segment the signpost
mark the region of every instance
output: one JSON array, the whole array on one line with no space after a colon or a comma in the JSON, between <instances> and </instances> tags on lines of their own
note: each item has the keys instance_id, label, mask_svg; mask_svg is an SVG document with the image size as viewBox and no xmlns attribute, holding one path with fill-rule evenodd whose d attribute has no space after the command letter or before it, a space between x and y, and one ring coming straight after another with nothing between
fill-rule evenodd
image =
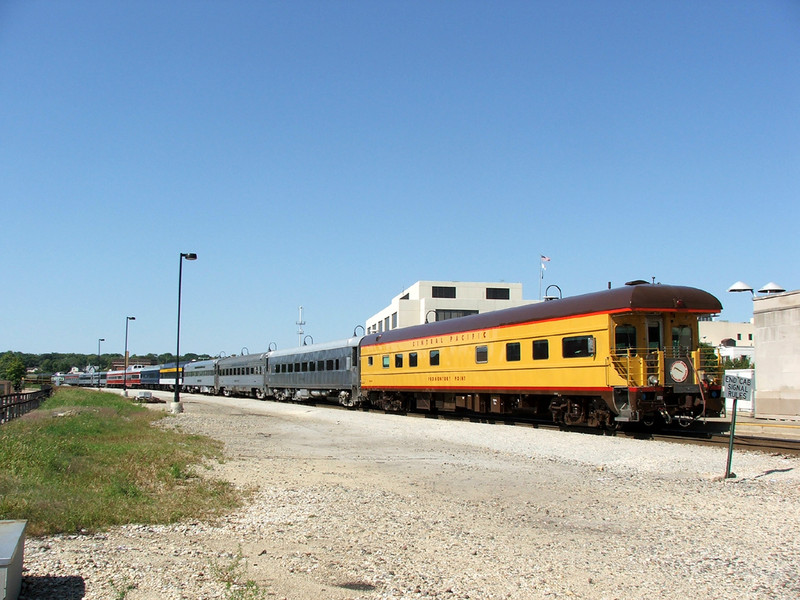
<instances>
[{"instance_id":1,"label":"signpost","mask_svg":"<svg viewBox=\"0 0 800 600\"><path fill-rule=\"evenodd\" d=\"M731 467L737 409L737 402L739 399L746 400L751 398L753 380L752 377L744 377L740 375L726 372L724 389L726 398L729 398L733 400L730 432L729 447L725 478L735 478L736 474L731 472Z\"/></svg>"}]
</instances>

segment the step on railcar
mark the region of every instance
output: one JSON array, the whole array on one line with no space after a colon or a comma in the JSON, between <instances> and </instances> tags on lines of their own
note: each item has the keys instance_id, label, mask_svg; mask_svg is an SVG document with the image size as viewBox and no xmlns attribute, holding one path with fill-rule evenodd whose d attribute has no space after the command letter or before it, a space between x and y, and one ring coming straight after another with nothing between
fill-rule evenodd
<instances>
[{"instance_id":1,"label":"step on railcar","mask_svg":"<svg viewBox=\"0 0 800 600\"><path fill-rule=\"evenodd\" d=\"M559 424L609 428L621 422L677 421L684 426L699 418L719 416L725 412L720 391L721 370L716 356L699 348L697 319L721 312L721 304L714 296L696 288L634 282L625 287L368 335L361 341L361 390L372 405L388 410L467 411L486 414L522 413L552 419Z\"/></svg>"},{"instance_id":2,"label":"step on railcar","mask_svg":"<svg viewBox=\"0 0 800 600\"><path fill-rule=\"evenodd\" d=\"M359 386L359 344L362 337L353 337L345 340L322 344L315 344L287 350L269 352L268 394L280 401L288 400L301 401L312 399L332 401L350 407L357 405L360 399Z\"/></svg>"}]
</instances>

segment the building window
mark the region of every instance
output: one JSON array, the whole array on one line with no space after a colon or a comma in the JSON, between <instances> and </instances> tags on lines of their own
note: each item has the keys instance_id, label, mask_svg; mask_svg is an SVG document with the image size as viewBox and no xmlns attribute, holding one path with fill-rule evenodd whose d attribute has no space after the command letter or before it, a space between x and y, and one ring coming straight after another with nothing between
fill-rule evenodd
<instances>
[{"instance_id":1,"label":"building window","mask_svg":"<svg viewBox=\"0 0 800 600\"><path fill-rule=\"evenodd\" d=\"M499 300L510 300L510 290L507 288L486 288L486 299Z\"/></svg>"},{"instance_id":2,"label":"building window","mask_svg":"<svg viewBox=\"0 0 800 600\"><path fill-rule=\"evenodd\" d=\"M402 368L403 366L403 354L396 354L395 357L395 368Z\"/></svg>"},{"instance_id":3,"label":"building window","mask_svg":"<svg viewBox=\"0 0 800 600\"><path fill-rule=\"evenodd\" d=\"M737 335L737 340L740 341L742 340L742 334L740 333L738 334Z\"/></svg>"},{"instance_id":4,"label":"building window","mask_svg":"<svg viewBox=\"0 0 800 600\"><path fill-rule=\"evenodd\" d=\"M409 355L409 367L417 367L418 363L418 356L416 352L411 352Z\"/></svg>"},{"instance_id":5,"label":"building window","mask_svg":"<svg viewBox=\"0 0 800 600\"><path fill-rule=\"evenodd\" d=\"M390 330L389 323L389 317L387 316L384 320L384 331L388 331Z\"/></svg>"},{"instance_id":6,"label":"building window","mask_svg":"<svg viewBox=\"0 0 800 600\"><path fill-rule=\"evenodd\" d=\"M563 338L562 343L562 355L564 358L585 357L590 356L594 354L594 338L591 336L577 336L573 337Z\"/></svg>"},{"instance_id":7,"label":"building window","mask_svg":"<svg viewBox=\"0 0 800 600\"><path fill-rule=\"evenodd\" d=\"M477 346L475 349L475 359L477 364L483 364L488 362L488 346Z\"/></svg>"},{"instance_id":8,"label":"building window","mask_svg":"<svg viewBox=\"0 0 800 600\"><path fill-rule=\"evenodd\" d=\"M432 286L432 298L456 298L456 288L451 286Z\"/></svg>"},{"instance_id":9,"label":"building window","mask_svg":"<svg viewBox=\"0 0 800 600\"><path fill-rule=\"evenodd\" d=\"M521 357L521 347L519 342L512 343L506 343L506 360L509 362L513 362L520 361Z\"/></svg>"},{"instance_id":10,"label":"building window","mask_svg":"<svg viewBox=\"0 0 800 600\"><path fill-rule=\"evenodd\" d=\"M753 334L751 333L752 334L748 334L748 338L750 342L751 341L753 340Z\"/></svg>"},{"instance_id":11,"label":"building window","mask_svg":"<svg viewBox=\"0 0 800 600\"><path fill-rule=\"evenodd\" d=\"M545 360L549 358L549 344L548 340L537 340L533 342L533 360Z\"/></svg>"},{"instance_id":12,"label":"building window","mask_svg":"<svg viewBox=\"0 0 800 600\"><path fill-rule=\"evenodd\" d=\"M437 350L431 350L429 354L429 362L430 366L438 366L440 363L439 351Z\"/></svg>"},{"instance_id":13,"label":"building window","mask_svg":"<svg viewBox=\"0 0 800 600\"><path fill-rule=\"evenodd\" d=\"M438 309L434 312L436 312L436 316L435 321L441 321L466 316L474 314L478 314L478 310L458 310Z\"/></svg>"},{"instance_id":14,"label":"building window","mask_svg":"<svg viewBox=\"0 0 800 600\"><path fill-rule=\"evenodd\" d=\"M398 320L398 312L397 314L396 312L392 314L391 319L391 325L392 329L396 329L397 328Z\"/></svg>"}]
</instances>

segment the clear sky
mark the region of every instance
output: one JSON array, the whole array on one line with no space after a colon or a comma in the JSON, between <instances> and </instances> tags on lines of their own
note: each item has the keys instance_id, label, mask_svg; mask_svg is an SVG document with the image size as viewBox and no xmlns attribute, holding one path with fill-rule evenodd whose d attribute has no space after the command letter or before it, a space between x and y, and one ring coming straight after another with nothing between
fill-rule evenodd
<instances>
[{"instance_id":1,"label":"clear sky","mask_svg":"<svg viewBox=\"0 0 800 600\"><path fill-rule=\"evenodd\" d=\"M735 1L402 1L86 0L0 0L0 253L0 351L94 353L102 336L102 352L123 352L126 317L130 315L129 348L134 354L175 352L179 254L196 251L199 260L183 263L181 352L230 354L296 346L298 306L304 306L305 333L317 343L345 338L403 289L420 279L522 282L526 299L539 297L540 254L551 257L544 280L571 296L638 279L700 287L721 298L725 320L747 320L753 315L750 296L725 291L739 279L757 288L772 280L788 289L800 289L800 3L795 0Z\"/></svg>"}]
</instances>

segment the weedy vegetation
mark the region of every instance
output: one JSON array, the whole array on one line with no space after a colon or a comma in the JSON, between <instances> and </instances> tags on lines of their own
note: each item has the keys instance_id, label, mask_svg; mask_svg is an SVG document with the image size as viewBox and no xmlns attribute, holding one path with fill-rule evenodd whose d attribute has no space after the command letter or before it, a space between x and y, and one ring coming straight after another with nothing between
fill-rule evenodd
<instances>
[{"instance_id":1,"label":"weedy vegetation","mask_svg":"<svg viewBox=\"0 0 800 600\"><path fill-rule=\"evenodd\" d=\"M133 404L129 399L113 394L89 390L62 388L39 409L0 427L0 519L28 519L28 534L34 536L58 533L91 532L126 523L168 523L190 518L209 518L238 506L242 499L230 484L201 475L209 461L222 461L222 444L209 438L158 427L153 423L167 415Z\"/></svg>"}]
</instances>

